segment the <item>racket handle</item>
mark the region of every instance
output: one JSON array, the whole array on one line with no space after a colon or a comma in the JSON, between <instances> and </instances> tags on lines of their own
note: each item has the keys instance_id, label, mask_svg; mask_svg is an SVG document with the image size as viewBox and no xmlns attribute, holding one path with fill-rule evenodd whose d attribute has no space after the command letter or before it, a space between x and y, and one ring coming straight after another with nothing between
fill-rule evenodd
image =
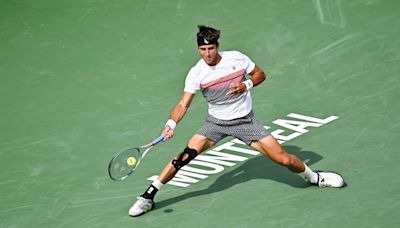
<instances>
[{"instance_id":1,"label":"racket handle","mask_svg":"<svg viewBox=\"0 0 400 228\"><path fill-rule=\"evenodd\" d=\"M151 145L155 145L161 142L162 142L165 137L162 135L160 136L153 141L152 140Z\"/></svg>"}]
</instances>

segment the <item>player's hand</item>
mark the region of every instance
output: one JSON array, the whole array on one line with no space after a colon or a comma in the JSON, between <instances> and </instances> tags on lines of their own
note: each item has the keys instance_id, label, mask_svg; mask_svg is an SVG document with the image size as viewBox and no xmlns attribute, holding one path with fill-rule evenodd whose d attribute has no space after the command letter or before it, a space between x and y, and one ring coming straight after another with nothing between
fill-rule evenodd
<instances>
[{"instance_id":1,"label":"player's hand","mask_svg":"<svg viewBox=\"0 0 400 228\"><path fill-rule=\"evenodd\" d=\"M225 95L232 96L243 93L246 91L246 85L243 83L232 83L230 86L230 91Z\"/></svg>"},{"instance_id":2,"label":"player's hand","mask_svg":"<svg viewBox=\"0 0 400 228\"><path fill-rule=\"evenodd\" d=\"M174 132L169 125L166 125L163 131L162 130L162 134L164 137L163 142L164 140L164 142L173 137L174 133Z\"/></svg>"}]
</instances>

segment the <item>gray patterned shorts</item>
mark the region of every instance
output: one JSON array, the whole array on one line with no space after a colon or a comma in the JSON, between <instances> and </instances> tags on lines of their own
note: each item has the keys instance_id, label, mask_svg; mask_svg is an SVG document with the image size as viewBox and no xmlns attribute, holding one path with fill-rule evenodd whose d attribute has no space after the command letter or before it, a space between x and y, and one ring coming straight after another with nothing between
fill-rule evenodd
<instances>
[{"instance_id":1,"label":"gray patterned shorts","mask_svg":"<svg viewBox=\"0 0 400 228\"><path fill-rule=\"evenodd\" d=\"M221 120L209 115L206 120L202 127L196 133L202 135L215 142L217 142L228 136L232 136L242 141L248 145L250 145L252 141L257 141L268 136L270 134L256 119L252 111L249 114L243 117L231 120Z\"/></svg>"}]
</instances>

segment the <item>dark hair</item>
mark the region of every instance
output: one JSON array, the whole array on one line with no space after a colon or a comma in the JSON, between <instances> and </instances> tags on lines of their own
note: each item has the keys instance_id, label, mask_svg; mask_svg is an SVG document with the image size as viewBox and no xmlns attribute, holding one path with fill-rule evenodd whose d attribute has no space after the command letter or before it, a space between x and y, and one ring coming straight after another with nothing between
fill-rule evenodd
<instances>
[{"instance_id":1,"label":"dark hair","mask_svg":"<svg viewBox=\"0 0 400 228\"><path fill-rule=\"evenodd\" d=\"M198 25L199 32L197 34L197 40L198 46L202 45L213 44L218 44L218 40L220 36L220 30L218 30L214 28L203 25Z\"/></svg>"}]
</instances>

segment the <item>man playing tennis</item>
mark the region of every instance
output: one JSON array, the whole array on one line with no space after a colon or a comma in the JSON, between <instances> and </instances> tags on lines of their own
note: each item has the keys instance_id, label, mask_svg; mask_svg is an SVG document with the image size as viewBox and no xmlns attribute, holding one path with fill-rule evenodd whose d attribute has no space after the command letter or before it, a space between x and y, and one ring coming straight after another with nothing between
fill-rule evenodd
<instances>
[{"instance_id":1,"label":"man playing tennis","mask_svg":"<svg viewBox=\"0 0 400 228\"><path fill-rule=\"evenodd\" d=\"M129 211L129 216L139 216L152 209L154 205L153 199L160 188L174 177L181 167L185 166L199 154L215 144L222 139L228 136L236 137L272 160L305 178L312 184L322 187L344 187L344 180L339 174L332 172L314 172L296 156L285 151L276 140L256 119L252 111L252 99L249 90L263 82L266 77L264 72L245 55L236 51L229 51L219 52L219 30L205 26L198 26L197 40L198 48L201 58L187 75L183 94L179 102L175 105L170 114L170 118L167 122L162 132L166 141L173 136L176 125L184 116L191 103L196 91L200 90L208 103L208 116L203 125L189 141L186 148L167 164L159 176L142 195L138 197L136 201ZM250 79L246 80L245 74L250 75Z\"/></svg>"}]
</instances>

